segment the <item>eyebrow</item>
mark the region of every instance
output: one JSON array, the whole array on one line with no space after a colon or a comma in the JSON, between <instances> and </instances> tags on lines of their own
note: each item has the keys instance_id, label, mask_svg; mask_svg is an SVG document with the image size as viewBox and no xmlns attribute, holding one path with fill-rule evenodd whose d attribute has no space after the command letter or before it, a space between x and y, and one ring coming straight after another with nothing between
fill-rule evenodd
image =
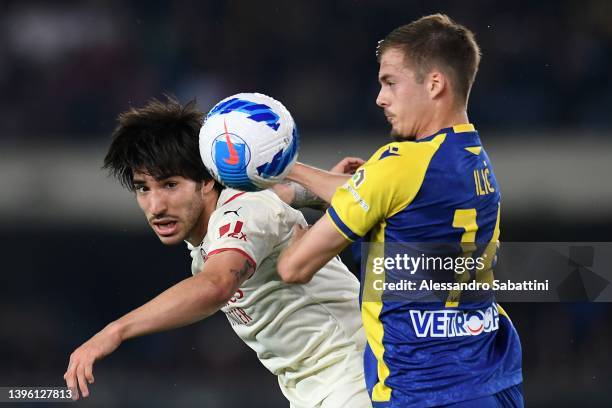
<instances>
[{"instance_id":1,"label":"eyebrow","mask_svg":"<svg viewBox=\"0 0 612 408\"><path fill-rule=\"evenodd\" d=\"M178 177L175 175L168 175L170 176L165 176L161 178L154 178L155 182L162 183L167 181L175 177ZM146 185L147 181L141 178L135 177L133 177L132 182L133 185L139 184Z\"/></svg>"},{"instance_id":2,"label":"eyebrow","mask_svg":"<svg viewBox=\"0 0 612 408\"><path fill-rule=\"evenodd\" d=\"M382 82L380 83L387 81L393 77L393 75L389 74L385 74L379 77L379 82Z\"/></svg>"}]
</instances>

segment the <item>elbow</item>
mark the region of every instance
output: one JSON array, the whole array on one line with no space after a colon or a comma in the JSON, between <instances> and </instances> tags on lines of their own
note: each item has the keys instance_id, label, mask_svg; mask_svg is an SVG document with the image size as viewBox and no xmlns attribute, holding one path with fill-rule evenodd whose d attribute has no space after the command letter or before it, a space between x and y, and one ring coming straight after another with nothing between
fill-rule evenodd
<instances>
[{"instance_id":1,"label":"elbow","mask_svg":"<svg viewBox=\"0 0 612 408\"><path fill-rule=\"evenodd\" d=\"M305 284L311 281L312 277L304 274L295 273L291 273L289 274L285 274L281 275L281 279L286 283L291 284Z\"/></svg>"},{"instance_id":2,"label":"elbow","mask_svg":"<svg viewBox=\"0 0 612 408\"><path fill-rule=\"evenodd\" d=\"M219 290L219 292L213 297L213 301L217 308L219 308L219 309L227 304L234 295L236 291Z\"/></svg>"},{"instance_id":3,"label":"elbow","mask_svg":"<svg viewBox=\"0 0 612 408\"><path fill-rule=\"evenodd\" d=\"M312 278L312 274L304 273L303 268L299 268L299 267L288 262L285 258L280 258L278 264L278 272L280 276L282 281L289 284L304 284L310 282Z\"/></svg>"},{"instance_id":4,"label":"elbow","mask_svg":"<svg viewBox=\"0 0 612 408\"><path fill-rule=\"evenodd\" d=\"M234 295L237 289L231 285L217 285L213 291L211 297L214 303L220 308L227 304Z\"/></svg>"},{"instance_id":5,"label":"elbow","mask_svg":"<svg viewBox=\"0 0 612 408\"><path fill-rule=\"evenodd\" d=\"M232 297L236 293L236 288L228 282L214 280L212 281L206 281L206 285L202 285L199 297L203 305L203 308L207 309L211 307L214 309L218 309L224 306Z\"/></svg>"}]
</instances>

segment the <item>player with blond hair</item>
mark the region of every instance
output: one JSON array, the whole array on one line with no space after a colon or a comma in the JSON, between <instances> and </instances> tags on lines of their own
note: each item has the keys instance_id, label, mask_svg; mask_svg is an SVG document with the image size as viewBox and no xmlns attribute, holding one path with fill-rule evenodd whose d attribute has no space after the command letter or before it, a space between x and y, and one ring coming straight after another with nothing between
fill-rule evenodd
<instances>
[{"instance_id":1,"label":"player with blond hair","mask_svg":"<svg viewBox=\"0 0 612 408\"><path fill-rule=\"evenodd\" d=\"M325 215L308 232L297 227L294 240L279 258L279 272L286 282L304 283L316 276L317 270L353 241L363 239L369 242L362 279L362 318L368 341L365 356L366 382L374 407L522 407L521 344L512 322L491 293L465 294L455 291L422 291L418 298L390 289L380 289L382 283L396 283L418 278L424 281L449 282L490 276L500 233L500 190L489 158L473 125L469 123L467 113L468 98L480 61L480 51L472 32L444 15L438 14L424 17L394 30L378 44L380 91L376 100L391 125L393 142L380 148L352 177L332 174L297 163L288 176L332 204ZM484 270L462 273L421 268L412 274L390 262L382 272L372 267L372 258L394 259L402 248L424 247L433 244L442 244L463 250L472 256L489 255Z\"/></svg>"}]
</instances>

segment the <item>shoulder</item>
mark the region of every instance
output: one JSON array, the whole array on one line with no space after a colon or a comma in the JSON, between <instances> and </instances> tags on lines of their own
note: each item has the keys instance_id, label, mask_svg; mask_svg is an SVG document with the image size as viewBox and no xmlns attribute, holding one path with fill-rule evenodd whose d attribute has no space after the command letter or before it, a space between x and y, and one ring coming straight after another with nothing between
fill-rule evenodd
<instances>
[{"instance_id":1,"label":"shoulder","mask_svg":"<svg viewBox=\"0 0 612 408\"><path fill-rule=\"evenodd\" d=\"M245 192L236 190L226 189L221 193L215 213L231 210L237 207L241 207L250 210L258 210L264 212L271 209L278 209L282 207L282 202L277 195L272 192L267 190L255 192Z\"/></svg>"},{"instance_id":2,"label":"shoulder","mask_svg":"<svg viewBox=\"0 0 612 408\"><path fill-rule=\"evenodd\" d=\"M210 243L209 254L230 248L238 249L248 254L254 261L258 265L270 254L274 246L278 244L281 236L289 230L286 221L289 217L284 216L282 203L274 193L265 191L259 192L241 192L235 191L225 191L220 195L217 208L212 214L209 221L207 235Z\"/></svg>"},{"instance_id":3,"label":"shoulder","mask_svg":"<svg viewBox=\"0 0 612 408\"><path fill-rule=\"evenodd\" d=\"M393 142L383 146L377 150L363 166L364 172L363 176L367 177L371 177L387 187L396 184L400 187L405 187L407 182L418 182L422 177L426 171L433 157L445 139L445 135L440 135L430 140L422 142L404 141L406 142Z\"/></svg>"},{"instance_id":4,"label":"shoulder","mask_svg":"<svg viewBox=\"0 0 612 408\"><path fill-rule=\"evenodd\" d=\"M271 229L273 224L277 224L295 218L292 214L294 210L283 202L276 194L271 191L267 190L256 192L243 192L235 190L224 190L221 195L219 200L217 209L212 213L210 223L224 222L228 217L232 219L238 219L244 222L262 227L267 225L266 229Z\"/></svg>"},{"instance_id":5,"label":"shoulder","mask_svg":"<svg viewBox=\"0 0 612 408\"><path fill-rule=\"evenodd\" d=\"M420 189L432 159L445 139L445 135L440 135L428 141L418 142L407 141L403 142L393 142L379 148L364 165L355 174L346 187L353 189L365 197L379 196L380 205L387 209L389 213L393 213L402 208L412 201Z\"/></svg>"},{"instance_id":6,"label":"shoulder","mask_svg":"<svg viewBox=\"0 0 612 408\"><path fill-rule=\"evenodd\" d=\"M426 141L414 141L392 142L381 147L368 160L367 164L377 164L382 167L389 167L405 161L413 162L419 159L430 159L439 148L446 138L444 133Z\"/></svg>"}]
</instances>

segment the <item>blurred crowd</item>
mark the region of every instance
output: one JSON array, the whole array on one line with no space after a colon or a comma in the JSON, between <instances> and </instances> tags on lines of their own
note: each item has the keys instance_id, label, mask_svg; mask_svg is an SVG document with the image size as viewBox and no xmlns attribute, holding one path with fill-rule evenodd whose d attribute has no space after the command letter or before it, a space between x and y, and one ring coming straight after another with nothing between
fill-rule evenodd
<instances>
[{"instance_id":1,"label":"blurred crowd","mask_svg":"<svg viewBox=\"0 0 612 408\"><path fill-rule=\"evenodd\" d=\"M382 116L374 103L377 90L375 44L394 27L439 10L474 30L482 48L483 56L480 73L471 97L471 119L483 126L514 129L559 127L598 128L611 126L612 84L607 78L612 69L612 3L604 0L580 1L503 2L475 1L468 3L452 1L328 1L296 2L266 1L109 1L49 2L13 1L3 2L0 18L0 86L5 96L0 101L0 137L16 140L48 138L78 139L104 137L112 130L117 113L132 105L140 105L150 97L172 92L184 101L196 97L202 110L208 110L216 100L240 91L260 91L277 97L289 107L303 129L371 129L384 126Z\"/></svg>"}]
</instances>

